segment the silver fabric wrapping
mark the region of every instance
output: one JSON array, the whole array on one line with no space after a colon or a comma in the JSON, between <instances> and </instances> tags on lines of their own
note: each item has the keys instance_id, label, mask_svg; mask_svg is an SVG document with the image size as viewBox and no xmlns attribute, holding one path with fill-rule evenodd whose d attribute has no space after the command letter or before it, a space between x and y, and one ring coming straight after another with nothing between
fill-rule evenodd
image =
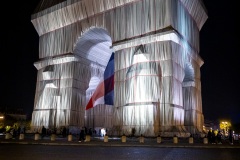
<instances>
[{"instance_id":1,"label":"silver fabric wrapping","mask_svg":"<svg viewBox=\"0 0 240 160\"><path fill-rule=\"evenodd\" d=\"M32 123L33 129L38 129L42 126L53 127L70 126L81 127L108 128L108 133L116 135L123 134L131 134L133 127L136 131L135 135L155 136L159 134L167 135L202 132L203 120L201 96L200 68L204 62L199 55L199 32L208 17L201 1L197 0L92 0L68 0L32 15L32 22L39 35L39 61L34 64L38 71L34 109L32 117ZM112 49L115 53L115 59L114 106L99 105L92 109L85 111L85 107L96 87L103 77L103 73L111 54ZM143 48L137 50L138 46Z\"/></svg>"}]
</instances>

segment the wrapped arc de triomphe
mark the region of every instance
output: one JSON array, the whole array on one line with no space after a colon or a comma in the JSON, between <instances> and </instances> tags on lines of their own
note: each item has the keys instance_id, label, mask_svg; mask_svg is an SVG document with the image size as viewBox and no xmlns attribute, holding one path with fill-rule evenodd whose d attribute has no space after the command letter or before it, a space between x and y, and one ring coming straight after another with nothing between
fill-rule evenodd
<instances>
[{"instance_id":1,"label":"wrapped arc de triomphe","mask_svg":"<svg viewBox=\"0 0 240 160\"><path fill-rule=\"evenodd\" d=\"M49 128L58 128L65 126L69 128L70 132L78 132L81 127L93 128L97 130L101 128L108 128L108 135L130 135L134 127L135 135L154 136L158 135L167 136L187 136L191 133L201 133L203 129L204 118L202 108L200 71L203 61L199 54L199 33L208 17L204 5L201 0L51 0L42 0L32 15L32 22L39 36L39 61L33 63L38 71L34 107L32 115L32 131L40 130L42 126ZM105 68L112 53L114 53L114 106L99 105L89 110L85 110L86 104L102 79Z\"/></svg>"}]
</instances>

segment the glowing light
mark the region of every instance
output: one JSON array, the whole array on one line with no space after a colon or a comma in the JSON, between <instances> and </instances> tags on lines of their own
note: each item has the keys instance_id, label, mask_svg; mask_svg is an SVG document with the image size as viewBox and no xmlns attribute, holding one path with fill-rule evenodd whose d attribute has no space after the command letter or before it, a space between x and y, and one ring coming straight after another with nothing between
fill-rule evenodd
<instances>
[{"instance_id":1,"label":"glowing light","mask_svg":"<svg viewBox=\"0 0 240 160\"><path fill-rule=\"evenodd\" d=\"M223 131L223 133L226 137L228 135L228 131L231 126L231 123L227 121L221 121L220 125L220 129L224 130Z\"/></svg>"}]
</instances>

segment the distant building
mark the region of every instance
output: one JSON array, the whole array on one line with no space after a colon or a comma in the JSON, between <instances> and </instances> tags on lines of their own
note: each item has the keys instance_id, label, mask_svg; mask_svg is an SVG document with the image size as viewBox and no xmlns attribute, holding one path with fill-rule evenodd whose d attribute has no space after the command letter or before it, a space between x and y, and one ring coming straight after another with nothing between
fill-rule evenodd
<instances>
[{"instance_id":1,"label":"distant building","mask_svg":"<svg viewBox=\"0 0 240 160\"><path fill-rule=\"evenodd\" d=\"M27 114L24 114L24 112L22 108L11 108L3 107L1 108L0 109L0 116L2 115L6 115L16 120L26 120L27 118Z\"/></svg>"},{"instance_id":2,"label":"distant building","mask_svg":"<svg viewBox=\"0 0 240 160\"><path fill-rule=\"evenodd\" d=\"M211 129L215 130L219 129L219 123L220 122L216 121L205 119L204 122L204 128L205 132L207 132Z\"/></svg>"},{"instance_id":3,"label":"distant building","mask_svg":"<svg viewBox=\"0 0 240 160\"><path fill-rule=\"evenodd\" d=\"M4 115L4 114L0 112L0 120L3 119Z\"/></svg>"},{"instance_id":4,"label":"distant building","mask_svg":"<svg viewBox=\"0 0 240 160\"><path fill-rule=\"evenodd\" d=\"M27 119L27 115L21 114L6 114L16 120L26 120Z\"/></svg>"}]
</instances>

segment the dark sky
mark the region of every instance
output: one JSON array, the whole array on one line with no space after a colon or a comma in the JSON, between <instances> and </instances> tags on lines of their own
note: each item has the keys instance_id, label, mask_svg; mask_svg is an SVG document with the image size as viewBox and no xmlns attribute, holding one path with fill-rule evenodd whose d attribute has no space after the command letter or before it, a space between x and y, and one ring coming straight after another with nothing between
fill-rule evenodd
<instances>
[{"instance_id":1,"label":"dark sky","mask_svg":"<svg viewBox=\"0 0 240 160\"><path fill-rule=\"evenodd\" d=\"M206 119L212 120L227 119L232 120L232 122L240 122L240 81L239 76L240 70L238 66L239 62L237 54L240 53L238 49L239 43L238 32L239 34L237 23L240 19L237 13L237 1L213 0L203 0L208 12L208 19L200 32L200 55L204 61L201 71L202 93L202 97L203 113ZM38 60L38 35L31 22L31 15L38 4L39 0L32 0L30 1L2 2L2 8L0 12L1 22L0 38L1 68L0 80L1 84L0 95L0 107L17 108L22 108L30 117L33 109L37 75L37 71L33 64Z\"/></svg>"},{"instance_id":2,"label":"dark sky","mask_svg":"<svg viewBox=\"0 0 240 160\"><path fill-rule=\"evenodd\" d=\"M237 23L240 17L237 11L237 1L213 0L204 0L204 3L208 11L208 19L200 32L200 56L204 59L204 64L201 68L202 94L202 99L203 111L205 118L214 120L219 119L229 119L233 122L240 122L240 83L239 57L239 51L240 41L238 36L239 34L239 27Z\"/></svg>"}]
</instances>

